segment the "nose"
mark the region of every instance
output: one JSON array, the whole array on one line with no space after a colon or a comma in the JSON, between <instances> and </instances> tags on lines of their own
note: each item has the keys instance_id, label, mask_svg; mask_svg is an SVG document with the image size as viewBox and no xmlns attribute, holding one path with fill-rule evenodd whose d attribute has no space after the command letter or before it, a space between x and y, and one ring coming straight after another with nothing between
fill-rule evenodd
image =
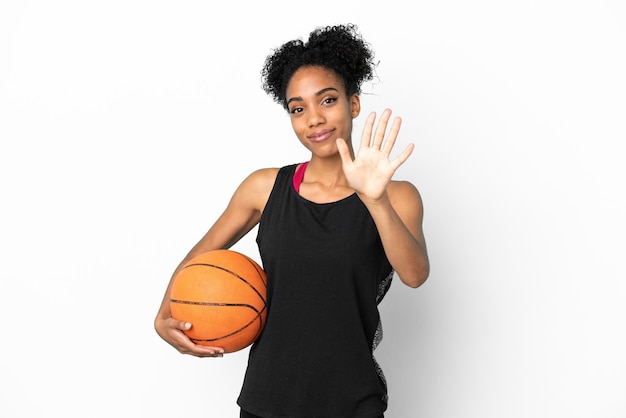
<instances>
[{"instance_id":1,"label":"nose","mask_svg":"<svg viewBox=\"0 0 626 418\"><path fill-rule=\"evenodd\" d=\"M308 119L307 119L309 127L312 127L317 126L325 122L325 118L323 112L319 109L313 107L309 109L307 113Z\"/></svg>"}]
</instances>

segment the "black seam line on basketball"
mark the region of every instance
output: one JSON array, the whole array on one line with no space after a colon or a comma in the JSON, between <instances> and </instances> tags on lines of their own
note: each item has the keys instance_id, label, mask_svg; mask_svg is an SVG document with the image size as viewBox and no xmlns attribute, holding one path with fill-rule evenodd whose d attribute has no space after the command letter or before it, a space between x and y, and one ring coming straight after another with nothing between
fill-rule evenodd
<instances>
[{"instance_id":1,"label":"black seam line on basketball","mask_svg":"<svg viewBox=\"0 0 626 418\"><path fill-rule=\"evenodd\" d=\"M243 307L250 308L256 312L260 312L257 308L253 306L248 304L234 303L226 303L206 302L188 301L186 300L170 299L170 303L176 303L188 305L214 306L227 307Z\"/></svg>"},{"instance_id":2,"label":"black seam line on basketball","mask_svg":"<svg viewBox=\"0 0 626 418\"><path fill-rule=\"evenodd\" d=\"M201 266L212 267L226 272L231 274L235 276L248 285L261 299L265 304L266 301L262 294L250 283L244 278L235 272L221 266L207 263L193 263L195 264L190 264L184 267L184 269L195 266Z\"/></svg>"},{"instance_id":3,"label":"black seam line on basketball","mask_svg":"<svg viewBox=\"0 0 626 418\"><path fill-rule=\"evenodd\" d=\"M243 326L236 330L228 334L215 338L206 339L190 338L193 341L201 341L205 342L216 341L229 337L238 333L252 325L257 319L260 321L259 330L254 338L257 339L263 329L263 320L259 312L256 317Z\"/></svg>"},{"instance_id":4,"label":"black seam line on basketball","mask_svg":"<svg viewBox=\"0 0 626 418\"><path fill-rule=\"evenodd\" d=\"M244 256L247 260L257 272L257 275L258 273L260 279L262 280L265 285L267 285L266 280L263 280L262 268L260 271L260 268L256 262L249 257L245 255Z\"/></svg>"}]
</instances>

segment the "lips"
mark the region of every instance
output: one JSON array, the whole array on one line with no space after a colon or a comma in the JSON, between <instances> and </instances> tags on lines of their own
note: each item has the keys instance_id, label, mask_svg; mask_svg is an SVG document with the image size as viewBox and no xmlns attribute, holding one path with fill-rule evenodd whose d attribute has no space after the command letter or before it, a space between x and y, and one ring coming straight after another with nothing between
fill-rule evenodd
<instances>
[{"instance_id":1,"label":"lips","mask_svg":"<svg viewBox=\"0 0 626 418\"><path fill-rule=\"evenodd\" d=\"M308 134L308 138L311 142L318 143L323 142L331 137L334 131L335 130L323 130L321 131L317 131L309 135Z\"/></svg>"}]
</instances>

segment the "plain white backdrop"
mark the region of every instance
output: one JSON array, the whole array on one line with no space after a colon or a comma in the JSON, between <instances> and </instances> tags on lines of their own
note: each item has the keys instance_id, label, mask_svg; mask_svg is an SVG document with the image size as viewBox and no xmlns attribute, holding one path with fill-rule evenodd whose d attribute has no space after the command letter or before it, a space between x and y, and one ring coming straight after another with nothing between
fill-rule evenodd
<instances>
[{"instance_id":1,"label":"plain white backdrop","mask_svg":"<svg viewBox=\"0 0 626 418\"><path fill-rule=\"evenodd\" d=\"M431 278L415 291L396 280L381 307L385 336L376 354L390 385L389 418L476 418L581 417L622 418L626 416L626 308L624 146L626 138L626 9L621 1L368 1L265 2L151 1L5 1L0 2L0 296L0 385L0 417L237 417L236 401L246 364L247 350L212 360L180 355L157 336L151 325L172 270L223 210L236 186L254 169L303 161L309 158L292 133L287 116L260 88L260 70L266 55L282 42L307 35L315 26L349 22L357 24L380 60L377 80L364 86L362 116L356 120L356 136L367 113L391 107L404 121L398 148L415 143L416 151L395 177L415 183L426 204L424 225L432 266ZM258 259L254 231L233 248Z\"/></svg>"}]
</instances>

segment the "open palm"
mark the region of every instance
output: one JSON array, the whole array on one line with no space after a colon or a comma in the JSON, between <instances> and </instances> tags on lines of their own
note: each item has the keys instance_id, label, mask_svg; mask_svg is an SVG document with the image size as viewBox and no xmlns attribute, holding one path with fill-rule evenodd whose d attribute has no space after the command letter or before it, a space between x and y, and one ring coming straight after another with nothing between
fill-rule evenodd
<instances>
[{"instance_id":1,"label":"open palm","mask_svg":"<svg viewBox=\"0 0 626 418\"><path fill-rule=\"evenodd\" d=\"M401 119L397 116L393 121L390 131L385 139L386 130L391 116L391 109L385 109L373 135L372 134L376 116L375 112L370 113L366 121L361 138L361 143L354 160L352 160L347 144L343 139L338 140L338 147L342 160L344 173L351 188L353 188L360 197L374 201L379 200L384 194L387 186L398 167L402 165L412 153L414 145L410 144L397 158L391 160L390 155L396 141L401 124Z\"/></svg>"}]
</instances>

